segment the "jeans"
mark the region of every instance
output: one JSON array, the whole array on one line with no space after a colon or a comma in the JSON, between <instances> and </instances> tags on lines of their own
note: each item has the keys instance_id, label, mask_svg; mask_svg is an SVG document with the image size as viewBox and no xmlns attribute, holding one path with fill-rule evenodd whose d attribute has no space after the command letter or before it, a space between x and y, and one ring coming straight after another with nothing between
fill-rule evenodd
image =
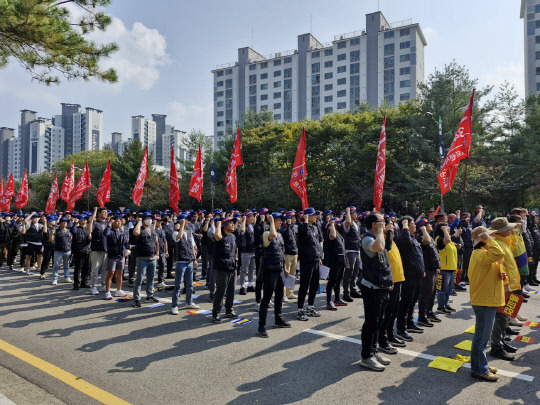
<instances>
[{"instance_id":1,"label":"jeans","mask_svg":"<svg viewBox=\"0 0 540 405\"><path fill-rule=\"evenodd\" d=\"M172 300L172 306L173 308L178 306L178 299L180 294L182 281L183 277L185 279L186 289L186 304L192 304L193 286L193 262L177 262L175 270L175 277L174 290Z\"/></svg>"},{"instance_id":2,"label":"jeans","mask_svg":"<svg viewBox=\"0 0 540 405\"><path fill-rule=\"evenodd\" d=\"M255 253L241 253L241 261L240 278L239 282L241 287L245 287L246 277L247 272L248 281L251 286L254 278L255 264Z\"/></svg>"},{"instance_id":3,"label":"jeans","mask_svg":"<svg viewBox=\"0 0 540 405\"><path fill-rule=\"evenodd\" d=\"M315 300L319 285L319 261L312 262L300 261L300 285L298 295L298 309L303 309L304 304L306 296L308 295L308 305L314 305ZM309 289L309 296L308 294Z\"/></svg>"},{"instance_id":4,"label":"jeans","mask_svg":"<svg viewBox=\"0 0 540 405\"><path fill-rule=\"evenodd\" d=\"M282 276L284 272L274 270L262 269L263 277L263 295L259 311L259 330L265 329L269 303L273 294L275 293L274 308L275 317L276 321L282 317L282 302L284 290L284 285Z\"/></svg>"},{"instance_id":5,"label":"jeans","mask_svg":"<svg viewBox=\"0 0 540 405\"><path fill-rule=\"evenodd\" d=\"M388 301L389 293L388 289L372 289L361 284L360 287L364 305L365 320L362 327L361 336L362 345L361 356L364 360L371 357L377 352L378 330L381 318L385 312Z\"/></svg>"},{"instance_id":6,"label":"jeans","mask_svg":"<svg viewBox=\"0 0 540 405\"><path fill-rule=\"evenodd\" d=\"M441 273L442 279L441 290L437 294L438 308L444 308L448 306L450 294L452 293L454 285L454 271L450 270L441 270L440 275Z\"/></svg>"},{"instance_id":7,"label":"jeans","mask_svg":"<svg viewBox=\"0 0 540 405\"><path fill-rule=\"evenodd\" d=\"M472 306L476 316L475 332L472 340L471 359L471 369L473 373L484 374L488 372L488 364L485 350L493 328L497 307L476 306Z\"/></svg>"},{"instance_id":8,"label":"jeans","mask_svg":"<svg viewBox=\"0 0 540 405\"><path fill-rule=\"evenodd\" d=\"M508 315L498 312L496 312L493 327L491 334L491 345L492 349L503 349L504 338L506 334L505 330L508 325L510 318Z\"/></svg>"},{"instance_id":9,"label":"jeans","mask_svg":"<svg viewBox=\"0 0 540 405\"><path fill-rule=\"evenodd\" d=\"M343 285L344 295L348 296L352 290L356 290L356 279L358 278L361 265L360 252L346 252L345 255L346 258L345 263L345 268L343 276Z\"/></svg>"},{"instance_id":10,"label":"jeans","mask_svg":"<svg viewBox=\"0 0 540 405\"><path fill-rule=\"evenodd\" d=\"M228 271L214 270L215 280L215 293L213 301L213 308L212 313L215 318L220 313L222 306L222 300L226 292L225 308L227 313L231 313L233 310L236 273L235 271L231 272Z\"/></svg>"},{"instance_id":11,"label":"jeans","mask_svg":"<svg viewBox=\"0 0 540 405\"><path fill-rule=\"evenodd\" d=\"M158 279L158 283L160 283L164 281L164 274L167 260L166 255L166 253L161 253L160 252L158 260L157 258Z\"/></svg>"},{"instance_id":12,"label":"jeans","mask_svg":"<svg viewBox=\"0 0 540 405\"><path fill-rule=\"evenodd\" d=\"M61 259L63 262L64 276L66 279L70 277L69 260L71 255L71 251L64 252L60 251L54 251L54 257L52 274L53 280L58 280L58 275L60 263Z\"/></svg>"},{"instance_id":13,"label":"jeans","mask_svg":"<svg viewBox=\"0 0 540 405\"><path fill-rule=\"evenodd\" d=\"M105 284L106 270L107 256L107 252L103 251L93 251L90 253L91 275L91 282L93 287L98 287L99 285L104 286ZM101 271L101 284L98 283L98 277Z\"/></svg>"},{"instance_id":14,"label":"jeans","mask_svg":"<svg viewBox=\"0 0 540 405\"><path fill-rule=\"evenodd\" d=\"M134 284L133 297L134 300L140 300L140 294L142 282L143 277L144 277L146 273L146 294L147 298L148 298L153 296L153 289L154 279L156 267L156 260L137 260L137 274L136 279Z\"/></svg>"}]
</instances>

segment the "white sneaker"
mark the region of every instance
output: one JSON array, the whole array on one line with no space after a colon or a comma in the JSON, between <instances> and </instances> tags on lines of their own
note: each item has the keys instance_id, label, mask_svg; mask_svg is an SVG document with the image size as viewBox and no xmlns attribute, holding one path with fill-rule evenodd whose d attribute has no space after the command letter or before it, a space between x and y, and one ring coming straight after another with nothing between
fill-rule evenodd
<instances>
[{"instance_id":1,"label":"white sneaker","mask_svg":"<svg viewBox=\"0 0 540 405\"><path fill-rule=\"evenodd\" d=\"M259 312L260 308L260 304L258 303L257 302L255 309L256 312Z\"/></svg>"},{"instance_id":2,"label":"white sneaker","mask_svg":"<svg viewBox=\"0 0 540 405\"><path fill-rule=\"evenodd\" d=\"M518 320L512 317L508 323L510 326L514 326L519 327L523 326L523 322L521 322Z\"/></svg>"},{"instance_id":3,"label":"white sneaker","mask_svg":"<svg viewBox=\"0 0 540 405\"><path fill-rule=\"evenodd\" d=\"M112 296L110 292L106 292L105 297L106 300L112 300Z\"/></svg>"},{"instance_id":4,"label":"white sneaker","mask_svg":"<svg viewBox=\"0 0 540 405\"><path fill-rule=\"evenodd\" d=\"M191 304L186 305L186 308L193 309L198 309L201 307L193 303Z\"/></svg>"},{"instance_id":5,"label":"white sneaker","mask_svg":"<svg viewBox=\"0 0 540 405\"><path fill-rule=\"evenodd\" d=\"M115 293L115 297L123 297L127 295L125 294L127 293L123 292L123 290L117 290Z\"/></svg>"},{"instance_id":6,"label":"white sneaker","mask_svg":"<svg viewBox=\"0 0 540 405\"><path fill-rule=\"evenodd\" d=\"M100 292L106 292L106 290L105 286L101 286L99 289Z\"/></svg>"},{"instance_id":7,"label":"white sneaker","mask_svg":"<svg viewBox=\"0 0 540 405\"><path fill-rule=\"evenodd\" d=\"M98 295L99 293L97 287L93 287L92 290L92 294L94 295Z\"/></svg>"},{"instance_id":8,"label":"white sneaker","mask_svg":"<svg viewBox=\"0 0 540 405\"><path fill-rule=\"evenodd\" d=\"M375 356L376 360L381 364L385 366L390 364L391 362L391 360L383 356L379 353L376 353Z\"/></svg>"},{"instance_id":9,"label":"white sneaker","mask_svg":"<svg viewBox=\"0 0 540 405\"><path fill-rule=\"evenodd\" d=\"M52 283L53 286L56 286L57 284L57 280L53 280Z\"/></svg>"},{"instance_id":10,"label":"white sneaker","mask_svg":"<svg viewBox=\"0 0 540 405\"><path fill-rule=\"evenodd\" d=\"M171 314L176 315L180 314L179 313L178 307L173 307L171 310Z\"/></svg>"},{"instance_id":11,"label":"white sneaker","mask_svg":"<svg viewBox=\"0 0 540 405\"><path fill-rule=\"evenodd\" d=\"M19 270L21 273L25 273L28 271L26 269L22 268Z\"/></svg>"},{"instance_id":12,"label":"white sneaker","mask_svg":"<svg viewBox=\"0 0 540 405\"><path fill-rule=\"evenodd\" d=\"M532 286L531 288L529 284L525 284L523 287L523 288L525 291L529 291L533 290Z\"/></svg>"},{"instance_id":13,"label":"white sneaker","mask_svg":"<svg viewBox=\"0 0 540 405\"><path fill-rule=\"evenodd\" d=\"M162 282L157 284L157 288L166 288L170 286L165 283L166 282Z\"/></svg>"},{"instance_id":14,"label":"white sneaker","mask_svg":"<svg viewBox=\"0 0 540 405\"><path fill-rule=\"evenodd\" d=\"M449 303L453 303L453 299L450 298L449 301Z\"/></svg>"},{"instance_id":15,"label":"white sneaker","mask_svg":"<svg viewBox=\"0 0 540 405\"><path fill-rule=\"evenodd\" d=\"M40 275L40 279L43 280L45 279L45 275Z\"/></svg>"},{"instance_id":16,"label":"white sneaker","mask_svg":"<svg viewBox=\"0 0 540 405\"><path fill-rule=\"evenodd\" d=\"M68 277L69 278L66 278L64 279L64 283L73 283L73 280L72 279Z\"/></svg>"},{"instance_id":17,"label":"white sneaker","mask_svg":"<svg viewBox=\"0 0 540 405\"><path fill-rule=\"evenodd\" d=\"M377 361L374 357L369 357L371 358L363 359L361 360L360 365L365 368L367 368L376 371L381 372L385 370L385 367Z\"/></svg>"},{"instance_id":18,"label":"white sneaker","mask_svg":"<svg viewBox=\"0 0 540 405\"><path fill-rule=\"evenodd\" d=\"M31 273L30 269L26 269L26 270L25 274L28 275L32 274Z\"/></svg>"},{"instance_id":19,"label":"white sneaker","mask_svg":"<svg viewBox=\"0 0 540 405\"><path fill-rule=\"evenodd\" d=\"M528 318L523 316L522 316L518 313L516 317L517 320L523 322L527 321Z\"/></svg>"},{"instance_id":20,"label":"white sneaker","mask_svg":"<svg viewBox=\"0 0 540 405\"><path fill-rule=\"evenodd\" d=\"M285 296L283 296L282 301L283 302L290 302L288 298Z\"/></svg>"}]
</instances>

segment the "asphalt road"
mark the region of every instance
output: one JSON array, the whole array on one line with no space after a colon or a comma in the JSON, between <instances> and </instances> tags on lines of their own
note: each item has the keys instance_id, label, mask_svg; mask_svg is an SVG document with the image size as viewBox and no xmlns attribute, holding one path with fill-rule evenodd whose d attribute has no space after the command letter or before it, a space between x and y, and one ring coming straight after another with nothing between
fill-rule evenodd
<instances>
[{"instance_id":1,"label":"asphalt road","mask_svg":"<svg viewBox=\"0 0 540 405\"><path fill-rule=\"evenodd\" d=\"M392 363L382 374L360 368L360 328L364 319L361 299L333 313L324 309L325 299L322 293L318 295L316 305L323 315L303 323L294 319L296 308L295 302L284 304L285 318L292 322L292 329L273 330L273 309L268 313L270 339L256 338L258 317L254 309L254 293L235 298L244 301L234 307L240 316L252 321L237 326L227 322L217 326L210 322L210 315L190 314L183 308L177 317L170 314L170 292L157 292L156 296L166 298L166 305L151 308L146 304L140 309L133 308L130 302L105 301L102 294L96 299L88 290L72 291L71 285L61 284L53 288L49 279L41 281L38 275L28 276L0 268L0 339L76 376L93 385L132 404L162 403L167 404L199 403L206 404L261 404L318 403L351 404L360 402L394 404L479 404L486 403L509 404L539 404L540 356L538 341L531 344L513 342L520 349L515 362L494 360L489 364L499 367L504 374L497 383L481 382L470 377L470 369L463 367L455 374L427 367L432 356L469 355L466 351L454 348L455 344L473 337L464 331L475 323L467 292L460 292L454 299L455 314L443 316L443 322L415 337L403 352L390 356ZM5 351L0 348L0 366L21 377L18 385L0 383L0 393L18 404L42 403L38 394L51 399L52 403L91 404L100 402ZM540 294L533 296L520 312L530 320L539 322ZM201 295L196 301L204 309L211 309L204 286L196 286L196 293ZM523 326L523 334L540 340L539 329Z\"/></svg>"}]
</instances>

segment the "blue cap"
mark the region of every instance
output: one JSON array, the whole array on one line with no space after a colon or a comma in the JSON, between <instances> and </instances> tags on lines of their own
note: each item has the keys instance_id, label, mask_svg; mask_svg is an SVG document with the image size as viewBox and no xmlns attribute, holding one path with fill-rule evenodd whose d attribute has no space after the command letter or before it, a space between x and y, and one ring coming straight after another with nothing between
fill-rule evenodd
<instances>
[{"instance_id":1,"label":"blue cap","mask_svg":"<svg viewBox=\"0 0 540 405\"><path fill-rule=\"evenodd\" d=\"M357 211L357 208L354 206L349 206L348 208L350 209L350 213L353 213Z\"/></svg>"},{"instance_id":2,"label":"blue cap","mask_svg":"<svg viewBox=\"0 0 540 405\"><path fill-rule=\"evenodd\" d=\"M55 215L49 215L47 218L47 222L51 222L55 221L58 217Z\"/></svg>"},{"instance_id":3,"label":"blue cap","mask_svg":"<svg viewBox=\"0 0 540 405\"><path fill-rule=\"evenodd\" d=\"M69 220L65 217L61 217L59 222L69 222Z\"/></svg>"},{"instance_id":4,"label":"blue cap","mask_svg":"<svg viewBox=\"0 0 540 405\"><path fill-rule=\"evenodd\" d=\"M214 214L222 214L222 211L220 209L216 209L214 212Z\"/></svg>"},{"instance_id":5,"label":"blue cap","mask_svg":"<svg viewBox=\"0 0 540 405\"><path fill-rule=\"evenodd\" d=\"M297 213L293 210L289 210L291 211L286 212L285 217L288 218L294 217L296 214Z\"/></svg>"},{"instance_id":6,"label":"blue cap","mask_svg":"<svg viewBox=\"0 0 540 405\"><path fill-rule=\"evenodd\" d=\"M329 215L333 213L332 210L327 210L325 211L324 212L324 216L325 216Z\"/></svg>"},{"instance_id":7,"label":"blue cap","mask_svg":"<svg viewBox=\"0 0 540 405\"><path fill-rule=\"evenodd\" d=\"M391 212L389 215L390 218L395 217L398 215L394 212Z\"/></svg>"},{"instance_id":8,"label":"blue cap","mask_svg":"<svg viewBox=\"0 0 540 405\"><path fill-rule=\"evenodd\" d=\"M236 218L230 217L231 216L224 218L221 225L223 227L229 223L230 222L236 223Z\"/></svg>"},{"instance_id":9,"label":"blue cap","mask_svg":"<svg viewBox=\"0 0 540 405\"><path fill-rule=\"evenodd\" d=\"M278 219L285 220L285 218L282 214L278 212L275 212L270 215L275 219Z\"/></svg>"},{"instance_id":10,"label":"blue cap","mask_svg":"<svg viewBox=\"0 0 540 405\"><path fill-rule=\"evenodd\" d=\"M184 219L188 218L188 215L184 213L183 213L179 215L178 215L177 219L178 221Z\"/></svg>"},{"instance_id":11,"label":"blue cap","mask_svg":"<svg viewBox=\"0 0 540 405\"><path fill-rule=\"evenodd\" d=\"M250 217L254 215L253 211L249 210L247 211L246 211L244 215L247 217Z\"/></svg>"},{"instance_id":12,"label":"blue cap","mask_svg":"<svg viewBox=\"0 0 540 405\"><path fill-rule=\"evenodd\" d=\"M305 209L303 213L305 214L303 215L314 215L316 211L315 210L314 208L310 207L306 209Z\"/></svg>"},{"instance_id":13,"label":"blue cap","mask_svg":"<svg viewBox=\"0 0 540 405\"><path fill-rule=\"evenodd\" d=\"M150 212L144 212L142 215L142 219L148 218L152 218L153 219L154 217L152 213Z\"/></svg>"},{"instance_id":14,"label":"blue cap","mask_svg":"<svg viewBox=\"0 0 540 405\"><path fill-rule=\"evenodd\" d=\"M418 230L423 226L424 226L430 222L427 219L423 218L416 222L416 229Z\"/></svg>"},{"instance_id":15,"label":"blue cap","mask_svg":"<svg viewBox=\"0 0 540 405\"><path fill-rule=\"evenodd\" d=\"M258 212L259 215L264 215L264 214L268 213L268 209L266 208L261 208Z\"/></svg>"},{"instance_id":16,"label":"blue cap","mask_svg":"<svg viewBox=\"0 0 540 405\"><path fill-rule=\"evenodd\" d=\"M239 218L243 215L240 213L235 213L233 217L235 218Z\"/></svg>"}]
</instances>

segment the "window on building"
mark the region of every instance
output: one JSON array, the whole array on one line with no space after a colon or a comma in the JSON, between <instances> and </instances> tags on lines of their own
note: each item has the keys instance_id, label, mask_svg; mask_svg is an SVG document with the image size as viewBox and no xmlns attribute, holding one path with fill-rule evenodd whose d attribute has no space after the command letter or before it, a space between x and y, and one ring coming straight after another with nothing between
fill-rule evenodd
<instances>
[{"instance_id":1,"label":"window on building","mask_svg":"<svg viewBox=\"0 0 540 405\"><path fill-rule=\"evenodd\" d=\"M326 49L324 52L324 56L332 56L333 54L333 50L331 49Z\"/></svg>"},{"instance_id":2,"label":"window on building","mask_svg":"<svg viewBox=\"0 0 540 405\"><path fill-rule=\"evenodd\" d=\"M274 120L279 120L277 121L281 120L281 114L274 114Z\"/></svg>"},{"instance_id":3,"label":"window on building","mask_svg":"<svg viewBox=\"0 0 540 405\"><path fill-rule=\"evenodd\" d=\"M411 45L410 41L404 41L406 42L401 42L400 45L400 49L403 49L410 48L410 43Z\"/></svg>"},{"instance_id":4,"label":"window on building","mask_svg":"<svg viewBox=\"0 0 540 405\"><path fill-rule=\"evenodd\" d=\"M333 90L333 84L325 84L324 86L324 90L326 91L330 91Z\"/></svg>"},{"instance_id":5,"label":"window on building","mask_svg":"<svg viewBox=\"0 0 540 405\"><path fill-rule=\"evenodd\" d=\"M320 86L312 86L312 96L316 96L320 95Z\"/></svg>"},{"instance_id":6,"label":"window on building","mask_svg":"<svg viewBox=\"0 0 540 405\"><path fill-rule=\"evenodd\" d=\"M291 79L288 79L284 80L284 88L285 90L290 89L292 89L292 81Z\"/></svg>"},{"instance_id":7,"label":"window on building","mask_svg":"<svg viewBox=\"0 0 540 405\"><path fill-rule=\"evenodd\" d=\"M390 94L394 94L394 88L395 90L394 82L387 82L389 83L384 83L384 94L386 95Z\"/></svg>"},{"instance_id":8,"label":"window on building","mask_svg":"<svg viewBox=\"0 0 540 405\"><path fill-rule=\"evenodd\" d=\"M218 101L216 104L217 107L223 107L224 105L224 101Z\"/></svg>"},{"instance_id":9,"label":"window on building","mask_svg":"<svg viewBox=\"0 0 540 405\"><path fill-rule=\"evenodd\" d=\"M269 110L268 109L268 105L261 105L260 108L261 113L263 111Z\"/></svg>"},{"instance_id":10,"label":"window on building","mask_svg":"<svg viewBox=\"0 0 540 405\"><path fill-rule=\"evenodd\" d=\"M273 86L274 88L278 88L281 87L281 81L277 81L275 82L274 82Z\"/></svg>"},{"instance_id":11,"label":"window on building","mask_svg":"<svg viewBox=\"0 0 540 405\"><path fill-rule=\"evenodd\" d=\"M404 29L400 30L400 37L401 37L405 36L410 35L410 28L406 28L408 29Z\"/></svg>"},{"instance_id":12,"label":"window on building","mask_svg":"<svg viewBox=\"0 0 540 405\"><path fill-rule=\"evenodd\" d=\"M400 68L400 75L403 75L410 74L410 67L406 67L404 68Z\"/></svg>"},{"instance_id":13,"label":"window on building","mask_svg":"<svg viewBox=\"0 0 540 405\"><path fill-rule=\"evenodd\" d=\"M360 64L357 62L358 63L354 63L350 64L350 74L355 74L359 73L360 68Z\"/></svg>"},{"instance_id":14,"label":"window on building","mask_svg":"<svg viewBox=\"0 0 540 405\"><path fill-rule=\"evenodd\" d=\"M388 69L384 71L384 82L388 82L396 80L395 79L395 73L394 69Z\"/></svg>"},{"instance_id":15,"label":"window on building","mask_svg":"<svg viewBox=\"0 0 540 405\"><path fill-rule=\"evenodd\" d=\"M224 121L217 121L217 127L223 127L224 125Z\"/></svg>"},{"instance_id":16,"label":"window on building","mask_svg":"<svg viewBox=\"0 0 540 405\"><path fill-rule=\"evenodd\" d=\"M274 72L273 76L276 77L282 76L281 75L281 70L277 70L279 71L274 71Z\"/></svg>"},{"instance_id":17,"label":"window on building","mask_svg":"<svg viewBox=\"0 0 540 405\"><path fill-rule=\"evenodd\" d=\"M320 52L318 51L314 51L316 52L312 52L311 57L314 58L319 58L320 56Z\"/></svg>"},{"instance_id":18,"label":"window on building","mask_svg":"<svg viewBox=\"0 0 540 405\"><path fill-rule=\"evenodd\" d=\"M538 5L535 5L535 11L536 13L540 13L540 4L536 4Z\"/></svg>"},{"instance_id":19,"label":"window on building","mask_svg":"<svg viewBox=\"0 0 540 405\"><path fill-rule=\"evenodd\" d=\"M224 75L224 71L218 71L216 75L218 77L222 77Z\"/></svg>"},{"instance_id":20,"label":"window on building","mask_svg":"<svg viewBox=\"0 0 540 405\"><path fill-rule=\"evenodd\" d=\"M284 91L284 99L286 103L285 104L285 109L287 109L288 104L291 104L287 102L293 101L292 100L292 90L288 90Z\"/></svg>"},{"instance_id":21,"label":"window on building","mask_svg":"<svg viewBox=\"0 0 540 405\"><path fill-rule=\"evenodd\" d=\"M384 45L384 54L385 56L389 56L394 55L395 45L396 44L391 43L389 44Z\"/></svg>"},{"instance_id":22,"label":"window on building","mask_svg":"<svg viewBox=\"0 0 540 405\"><path fill-rule=\"evenodd\" d=\"M260 64L260 69L266 69L268 67L268 63L266 62L264 62Z\"/></svg>"},{"instance_id":23,"label":"window on building","mask_svg":"<svg viewBox=\"0 0 540 405\"><path fill-rule=\"evenodd\" d=\"M536 75L540 75L540 67L537 67L536 70Z\"/></svg>"},{"instance_id":24,"label":"window on building","mask_svg":"<svg viewBox=\"0 0 540 405\"><path fill-rule=\"evenodd\" d=\"M249 70L254 70L258 67L257 66L256 64L252 64L250 65L249 66Z\"/></svg>"},{"instance_id":25,"label":"window on building","mask_svg":"<svg viewBox=\"0 0 540 405\"><path fill-rule=\"evenodd\" d=\"M400 81L400 88L403 88L410 87L410 80L403 80L405 81Z\"/></svg>"},{"instance_id":26,"label":"window on building","mask_svg":"<svg viewBox=\"0 0 540 405\"><path fill-rule=\"evenodd\" d=\"M360 41L360 38L358 37L356 38L354 38L349 41L350 46L359 45Z\"/></svg>"},{"instance_id":27,"label":"window on building","mask_svg":"<svg viewBox=\"0 0 540 405\"><path fill-rule=\"evenodd\" d=\"M346 66L339 66L337 69L337 73L342 73L346 72Z\"/></svg>"},{"instance_id":28,"label":"window on building","mask_svg":"<svg viewBox=\"0 0 540 405\"><path fill-rule=\"evenodd\" d=\"M346 54L344 53L340 54L337 55L337 60L340 61L346 60Z\"/></svg>"},{"instance_id":29,"label":"window on building","mask_svg":"<svg viewBox=\"0 0 540 405\"><path fill-rule=\"evenodd\" d=\"M223 81L218 81L216 84L217 87L222 87L224 83Z\"/></svg>"},{"instance_id":30,"label":"window on building","mask_svg":"<svg viewBox=\"0 0 540 405\"><path fill-rule=\"evenodd\" d=\"M337 97L345 97L346 95L346 90L339 90L337 93Z\"/></svg>"},{"instance_id":31,"label":"window on building","mask_svg":"<svg viewBox=\"0 0 540 405\"><path fill-rule=\"evenodd\" d=\"M216 96L218 97L222 97L224 94L224 92L222 91L218 91L220 92L216 92Z\"/></svg>"},{"instance_id":32,"label":"window on building","mask_svg":"<svg viewBox=\"0 0 540 405\"><path fill-rule=\"evenodd\" d=\"M217 111L216 116L219 117L223 117L224 115L224 111Z\"/></svg>"},{"instance_id":33,"label":"window on building","mask_svg":"<svg viewBox=\"0 0 540 405\"><path fill-rule=\"evenodd\" d=\"M341 78L337 80L337 85L345 85L346 83L346 78Z\"/></svg>"},{"instance_id":34,"label":"window on building","mask_svg":"<svg viewBox=\"0 0 540 405\"><path fill-rule=\"evenodd\" d=\"M225 74L227 75L231 75L232 73L232 69L226 69Z\"/></svg>"},{"instance_id":35,"label":"window on building","mask_svg":"<svg viewBox=\"0 0 540 405\"><path fill-rule=\"evenodd\" d=\"M386 39L390 38L394 38L395 34L395 32L393 31L386 31L388 32L384 32L384 38Z\"/></svg>"},{"instance_id":36,"label":"window on building","mask_svg":"<svg viewBox=\"0 0 540 405\"><path fill-rule=\"evenodd\" d=\"M273 94L273 98L276 99L281 98L281 92L274 92Z\"/></svg>"},{"instance_id":37,"label":"window on building","mask_svg":"<svg viewBox=\"0 0 540 405\"><path fill-rule=\"evenodd\" d=\"M340 109L345 109L346 107L346 102L339 102L337 105L337 107L338 111Z\"/></svg>"},{"instance_id":38,"label":"window on building","mask_svg":"<svg viewBox=\"0 0 540 405\"><path fill-rule=\"evenodd\" d=\"M257 80L257 75L253 74L254 75L249 75L249 84L256 84Z\"/></svg>"},{"instance_id":39,"label":"window on building","mask_svg":"<svg viewBox=\"0 0 540 405\"><path fill-rule=\"evenodd\" d=\"M260 75L260 79L263 80L267 79L268 77L268 73L264 73Z\"/></svg>"},{"instance_id":40,"label":"window on building","mask_svg":"<svg viewBox=\"0 0 540 405\"><path fill-rule=\"evenodd\" d=\"M333 73L331 72L327 73L325 73L324 78L325 79L332 79L333 77Z\"/></svg>"},{"instance_id":41,"label":"window on building","mask_svg":"<svg viewBox=\"0 0 540 405\"><path fill-rule=\"evenodd\" d=\"M351 51L350 54L350 61L353 62L359 61L359 59L360 51L358 50L354 51Z\"/></svg>"},{"instance_id":42,"label":"window on building","mask_svg":"<svg viewBox=\"0 0 540 405\"><path fill-rule=\"evenodd\" d=\"M260 87L261 90L265 90L268 89L268 83L263 83L265 84L261 84Z\"/></svg>"},{"instance_id":43,"label":"window on building","mask_svg":"<svg viewBox=\"0 0 540 405\"><path fill-rule=\"evenodd\" d=\"M274 110L281 109L281 103L274 103L274 107L273 105Z\"/></svg>"},{"instance_id":44,"label":"window on building","mask_svg":"<svg viewBox=\"0 0 540 405\"><path fill-rule=\"evenodd\" d=\"M312 73L319 73L320 71L320 63L313 63L312 66Z\"/></svg>"},{"instance_id":45,"label":"window on building","mask_svg":"<svg viewBox=\"0 0 540 405\"><path fill-rule=\"evenodd\" d=\"M360 78L359 80L360 76L358 75L354 75L350 77L350 83L351 87L355 86L359 86Z\"/></svg>"},{"instance_id":46,"label":"window on building","mask_svg":"<svg viewBox=\"0 0 540 405\"><path fill-rule=\"evenodd\" d=\"M394 56L384 57L384 69L394 68Z\"/></svg>"},{"instance_id":47,"label":"window on building","mask_svg":"<svg viewBox=\"0 0 540 405\"><path fill-rule=\"evenodd\" d=\"M264 94L260 96L260 100L263 101L268 100L268 94Z\"/></svg>"},{"instance_id":48,"label":"window on building","mask_svg":"<svg viewBox=\"0 0 540 405\"><path fill-rule=\"evenodd\" d=\"M410 93L405 93L400 95L400 101L405 101L410 99Z\"/></svg>"},{"instance_id":49,"label":"window on building","mask_svg":"<svg viewBox=\"0 0 540 405\"><path fill-rule=\"evenodd\" d=\"M292 57L288 56L290 57L285 57L284 60L284 64L287 64L292 63Z\"/></svg>"},{"instance_id":50,"label":"window on building","mask_svg":"<svg viewBox=\"0 0 540 405\"><path fill-rule=\"evenodd\" d=\"M333 102L333 96L331 95L327 96L324 97L324 102L328 103L329 102Z\"/></svg>"},{"instance_id":51,"label":"window on building","mask_svg":"<svg viewBox=\"0 0 540 405\"><path fill-rule=\"evenodd\" d=\"M287 68L285 69L284 70L284 76L285 78L289 78L292 77L292 68Z\"/></svg>"},{"instance_id":52,"label":"window on building","mask_svg":"<svg viewBox=\"0 0 540 405\"><path fill-rule=\"evenodd\" d=\"M312 76L312 85L318 85L320 82L320 76L319 74L315 74L313 75Z\"/></svg>"},{"instance_id":53,"label":"window on building","mask_svg":"<svg viewBox=\"0 0 540 405\"><path fill-rule=\"evenodd\" d=\"M536 54L536 60L540 60L540 51L537 51Z\"/></svg>"},{"instance_id":54,"label":"window on building","mask_svg":"<svg viewBox=\"0 0 540 405\"><path fill-rule=\"evenodd\" d=\"M346 48L347 44L346 41L341 42L337 43L337 49L342 49Z\"/></svg>"},{"instance_id":55,"label":"window on building","mask_svg":"<svg viewBox=\"0 0 540 405\"><path fill-rule=\"evenodd\" d=\"M394 103L394 95L385 95L385 97L384 98L387 103Z\"/></svg>"},{"instance_id":56,"label":"window on building","mask_svg":"<svg viewBox=\"0 0 540 405\"><path fill-rule=\"evenodd\" d=\"M326 107L324 110L324 114L329 114L333 112L333 107Z\"/></svg>"},{"instance_id":57,"label":"window on building","mask_svg":"<svg viewBox=\"0 0 540 405\"><path fill-rule=\"evenodd\" d=\"M540 91L540 83L535 83L537 84L536 88L537 86L537 91Z\"/></svg>"},{"instance_id":58,"label":"window on building","mask_svg":"<svg viewBox=\"0 0 540 405\"><path fill-rule=\"evenodd\" d=\"M234 96L233 95L232 89L227 89L225 93L225 97L228 99L230 99Z\"/></svg>"},{"instance_id":59,"label":"window on building","mask_svg":"<svg viewBox=\"0 0 540 405\"><path fill-rule=\"evenodd\" d=\"M225 81L226 87L225 85L226 89L229 89L233 87L233 81L232 79L228 79Z\"/></svg>"},{"instance_id":60,"label":"window on building","mask_svg":"<svg viewBox=\"0 0 540 405\"><path fill-rule=\"evenodd\" d=\"M257 89L256 85L250 85L249 88L249 95L255 95L256 93L256 87Z\"/></svg>"},{"instance_id":61,"label":"window on building","mask_svg":"<svg viewBox=\"0 0 540 405\"><path fill-rule=\"evenodd\" d=\"M535 42L536 44L540 44L540 35L535 37Z\"/></svg>"},{"instance_id":62,"label":"window on building","mask_svg":"<svg viewBox=\"0 0 540 405\"><path fill-rule=\"evenodd\" d=\"M281 64L281 60L274 60L273 64L275 65L273 66L280 66Z\"/></svg>"},{"instance_id":63,"label":"window on building","mask_svg":"<svg viewBox=\"0 0 540 405\"><path fill-rule=\"evenodd\" d=\"M325 61L324 63L324 67L327 68L331 68L333 65L333 61Z\"/></svg>"},{"instance_id":64,"label":"window on building","mask_svg":"<svg viewBox=\"0 0 540 405\"><path fill-rule=\"evenodd\" d=\"M404 54L406 55L400 55L400 62L403 62L410 61L410 56L412 55L408 54Z\"/></svg>"}]
</instances>

